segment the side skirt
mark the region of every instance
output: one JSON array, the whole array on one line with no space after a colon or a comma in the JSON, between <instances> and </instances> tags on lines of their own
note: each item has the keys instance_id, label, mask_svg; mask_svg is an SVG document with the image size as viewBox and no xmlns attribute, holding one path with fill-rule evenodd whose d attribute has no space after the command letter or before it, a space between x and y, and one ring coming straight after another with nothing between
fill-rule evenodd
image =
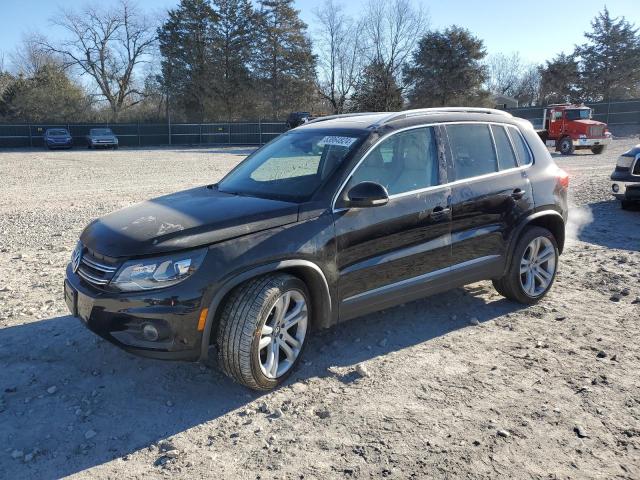
<instances>
[{"instance_id":1,"label":"side skirt","mask_svg":"<svg viewBox=\"0 0 640 480\"><path fill-rule=\"evenodd\" d=\"M482 280L495 278L501 275L504 265L504 258L499 255L489 255L453 265L449 267L406 279L354 295L343 300L340 305L340 321L346 320L395 306L449 290L467 284Z\"/></svg>"}]
</instances>

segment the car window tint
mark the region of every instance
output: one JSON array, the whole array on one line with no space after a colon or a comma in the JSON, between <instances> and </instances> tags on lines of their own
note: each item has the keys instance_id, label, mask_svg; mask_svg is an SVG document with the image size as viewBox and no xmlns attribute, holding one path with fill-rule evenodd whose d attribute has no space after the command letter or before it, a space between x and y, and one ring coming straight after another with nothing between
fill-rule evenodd
<instances>
[{"instance_id":1,"label":"car window tint","mask_svg":"<svg viewBox=\"0 0 640 480\"><path fill-rule=\"evenodd\" d=\"M397 133L382 142L371 151L353 174L348 186L350 187L364 181L370 181L378 183L384 186L390 195L398 194L433 186L438 185L438 161L437 146L433 128L425 127Z\"/></svg>"},{"instance_id":2,"label":"car window tint","mask_svg":"<svg viewBox=\"0 0 640 480\"><path fill-rule=\"evenodd\" d=\"M506 131L504 127L495 125L491 126L494 137L498 158L499 169L502 170L517 167L517 163L516 156Z\"/></svg>"},{"instance_id":3,"label":"car window tint","mask_svg":"<svg viewBox=\"0 0 640 480\"><path fill-rule=\"evenodd\" d=\"M530 151L524 140L521 133L514 127L509 127L508 129L510 133L511 138L517 154L520 165L527 165L532 163L532 159Z\"/></svg>"},{"instance_id":4,"label":"car window tint","mask_svg":"<svg viewBox=\"0 0 640 480\"><path fill-rule=\"evenodd\" d=\"M469 178L491 173L497 172L498 168L496 156L488 125L478 124L460 124L458 125L447 125L447 130L455 167L455 176L456 180Z\"/></svg>"}]
</instances>

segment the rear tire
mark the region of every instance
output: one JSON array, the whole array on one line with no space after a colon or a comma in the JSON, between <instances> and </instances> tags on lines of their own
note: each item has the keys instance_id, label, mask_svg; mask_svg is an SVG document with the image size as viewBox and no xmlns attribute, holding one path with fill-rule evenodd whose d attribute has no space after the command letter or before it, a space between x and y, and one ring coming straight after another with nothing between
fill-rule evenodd
<instances>
[{"instance_id":1,"label":"rear tire","mask_svg":"<svg viewBox=\"0 0 640 480\"><path fill-rule=\"evenodd\" d=\"M574 153L575 149L575 147L571 138L569 137L565 137L560 140L560 141L558 145L558 149L562 155L570 155Z\"/></svg>"},{"instance_id":2,"label":"rear tire","mask_svg":"<svg viewBox=\"0 0 640 480\"><path fill-rule=\"evenodd\" d=\"M293 275L279 273L259 277L248 281L236 288L226 300L221 316L216 339L218 350L218 362L222 371L231 378L251 389L264 391L273 389L286 380L298 364L302 355L311 321L311 309L310 296L305 283Z\"/></svg>"},{"instance_id":3,"label":"rear tire","mask_svg":"<svg viewBox=\"0 0 640 480\"><path fill-rule=\"evenodd\" d=\"M623 210L627 210L631 209L633 204L631 201L625 200L621 200L620 203L621 207Z\"/></svg>"},{"instance_id":4,"label":"rear tire","mask_svg":"<svg viewBox=\"0 0 640 480\"><path fill-rule=\"evenodd\" d=\"M591 148L592 153L598 155L604 152L605 146L601 145L599 146L595 146Z\"/></svg>"},{"instance_id":5,"label":"rear tire","mask_svg":"<svg viewBox=\"0 0 640 480\"><path fill-rule=\"evenodd\" d=\"M526 229L518 240L511 262L505 275L498 279L493 279L493 285L501 295L513 301L523 304L531 304L535 303L545 296L551 288L556 276L559 253L556 240L552 233L545 228L534 226Z\"/></svg>"}]
</instances>

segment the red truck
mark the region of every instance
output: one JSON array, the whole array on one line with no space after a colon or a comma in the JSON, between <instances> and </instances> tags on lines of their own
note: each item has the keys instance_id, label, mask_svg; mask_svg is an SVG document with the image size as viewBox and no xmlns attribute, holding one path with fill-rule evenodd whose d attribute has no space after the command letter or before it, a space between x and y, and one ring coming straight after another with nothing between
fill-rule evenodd
<instances>
[{"instance_id":1,"label":"red truck","mask_svg":"<svg viewBox=\"0 0 640 480\"><path fill-rule=\"evenodd\" d=\"M563 155L570 155L577 149L589 149L595 154L601 154L605 147L611 143L612 138L605 123L592 120L592 110L585 105L565 104L553 104L544 108L543 129L537 132L548 147L553 147Z\"/></svg>"}]
</instances>

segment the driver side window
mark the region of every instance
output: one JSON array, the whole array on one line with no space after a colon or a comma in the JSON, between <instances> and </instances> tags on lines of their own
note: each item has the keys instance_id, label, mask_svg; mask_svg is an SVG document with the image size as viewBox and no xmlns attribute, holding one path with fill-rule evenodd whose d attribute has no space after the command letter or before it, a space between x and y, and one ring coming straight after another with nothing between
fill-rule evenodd
<instances>
[{"instance_id":1,"label":"driver side window","mask_svg":"<svg viewBox=\"0 0 640 480\"><path fill-rule=\"evenodd\" d=\"M378 183L384 186L390 195L400 194L433 186L438 185L438 157L437 146L433 127L422 127L394 134L382 142L371 151L353 174L349 183L350 188L361 182L368 181Z\"/></svg>"}]
</instances>

